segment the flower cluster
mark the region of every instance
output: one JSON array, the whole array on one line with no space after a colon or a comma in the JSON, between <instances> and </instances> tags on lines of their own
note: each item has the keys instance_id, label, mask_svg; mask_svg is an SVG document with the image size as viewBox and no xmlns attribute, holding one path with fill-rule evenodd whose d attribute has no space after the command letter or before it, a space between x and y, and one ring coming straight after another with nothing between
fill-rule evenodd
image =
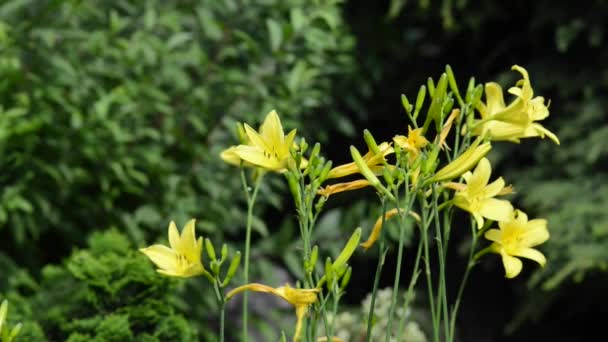
<instances>
[{"instance_id":1,"label":"flower cluster","mask_svg":"<svg viewBox=\"0 0 608 342\"><path fill-rule=\"evenodd\" d=\"M527 214L503 197L514 192L501 176L492 180L492 165L487 157L494 141L519 142L523 138L547 137L559 145L558 137L539 123L548 117L549 111L543 96L535 96L528 73L524 68L516 65L512 68L523 76L508 92L515 98L506 106L501 86L493 82L477 86L471 81L463 100L449 66L436 84L430 79L427 88L422 85L414 106L402 95L402 103L411 122L407 127L407 135L398 134L388 141L378 143L369 131L365 130L363 136L368 151L363 156L355 146L350 147L352 162L332 167L331 163L320 156L320 145L316 144L310 153L304 138L297 141L295 128L285 135L279 115L275 110L268 113L257 131L247 124L237 124L241 144L227 148L219 155L225 162L239 167L248 205L248 214L245 247L244 283L224 294L224 290L240 266L240 252L235 255L224 277L220 267L227 258L228 248L224 245L219 258L210 240L195 236L195 220L188 221L180 235L174 222L169 225L169 246L157 244L140 250L159 267L158 272L164 275L185 278L203 275L212 283L222 314L220 338L223 342L224 304L238 294L243 293L243 334L247 340L247 295L249 291L267 293L283 299L295 308L296 320L293 342L303 337L317 341L341 341L335 334L330 316L335 317L338 303L350 278L352 269L347 262L359 246L368 251L380 241L379 257L376 284L388 249L384 245L383 229L387 220L397 221L400 230L394 284L390 302L385 311L388 316L380 334L389 338L396 309L404 242L405 226L409 224L419 227L419 245L403 307L407 308L420 272L419 268L424 268L430 298L434 340L454 341L454 324L460 298L466 278L475 261L487 253L495 253L501 256L506 278L515 278L521 271L524 263L518 258L528 258L543 266L547 259L535 247L550 239L545 219L528 219ZM295 288L288 285L277 287L248 282L249 252L253 207L261 179L266 170L285 176L296 206L300 228L303 274ZM326 257L324 268L318 265L319 249L312 239L316 220L329 196L366 187L375 189L382 201L382 214L376 220L367 240L360 243L362 228L357 228L336 258ZM462 230L452 230L453 212L457 208L470 214L471 236L469 263L452 311L448 310L446 271L447 242L452 231L462 234ZM435 240L438 251L439 279L436 283L432 280L429 251L431 239ZM427 92L432 97L423 124L418 120ZM370 304L367 333L372 335L374 307ZM477 239L483 235L491 245L478 251ZM252 191L248 184L245 170L251 170L256 184ZM318 320L323 322L323 336L314 336ZM210 259L207 268L202 261L204 249ZM333 312L328 314L328 298L333 298ZM374 288L372 299L377 295Z\"/></svg>"}]
</instances>

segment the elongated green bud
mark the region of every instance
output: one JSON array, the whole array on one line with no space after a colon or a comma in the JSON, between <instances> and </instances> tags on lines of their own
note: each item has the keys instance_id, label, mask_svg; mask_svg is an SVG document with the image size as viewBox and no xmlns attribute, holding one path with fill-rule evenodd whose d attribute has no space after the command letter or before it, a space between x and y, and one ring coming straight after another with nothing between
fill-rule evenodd
<instances>
[{"instance_id":1,"label":"elongated green bud","mask_svg":"<svg viewBox=\"0 0 608 342\"><path fill-rule=\"evenodd\" d=\"M393 172L387 168L384 168L383 171L383 176L385 180L389 186L390 187L394 182Z\"/></svg>"},{"instance_id":2,"label":"elongated green bud","mask_svg":"<svg viewBox=\"0 0 608 342\"><path fill-rule=\"evenodd\" d=\"M475 78L473 77L472 76L469 80L465 97L465 101L469 103L470 103L473 95L473 91L475 90Z\"/></svg>"},{"instance_id":3,"label":"elongated green bud","mask_svg":"<svg viewBox=\"0 0 608 342\"><path fill-rule=\"evenodd\" d=\"M479 137L464 153L447 165L438 171L434 176L429 179L430 182L435 182L453 179L460 176L474 167L479 161L482 158L491 150L491 143L485 143L478 145L481 140Z\"/></svg>"},{"instance_id":4,"label":"elongated green bud","mask_svg":"<svg viewBox=\"0 0 608 342\"><path fill-rule=\"evenodd\" d=\"M332 163L333 162L330 161L326 162L318 178L321 182L324 182L326 180L329 173L332 167Z\"/></svg>"},{"instance_id":5,"label":"elongated green bud","mask_svg":"<svg viewBox=\"0 0 608 342\"><path fill-rule=\"evenodd\" d=\"M225 243L224 245L223 243L221 251L221 256L220 263L223 263L226 259L228 255L228 247Z\"/></svg>"},{"instance_id":6,"label":"elongated green bud","mask_svg":"<svg viewBox=\"0 0 608 342\"><path fill-rule=\"evenodd\" d=\"M327 287L330 292L331 290L331 284L334 278L334 274L333 265L331 260L331 256L326 258L325 267L325 273L324 277L327 283Z\"/></svg>"},{"instance_id":7,"label":"elongated green bud","mask_svg":"<svg viewBox=\"0 0 608 342\"><path fill-rule=\"evenodd\" d=\"M11 331L9 336L7 342L12 342L22 329L22 323L19 323L15 325Z\"/></svg>"},{"instance_id":8,"label":"elongated green bud","mask_svg":"<svg viewBox=\"0 0 608 342\"><path fill-rule=\"evenodd\" d=\"M378 188L381 184L379 180L371 170L365 162L359 152L355 147L351 145L350 148L351 155L361 174L369 181L371 185Z\"/></svg>"},{"instance_id":9,"label":"elongated green bud","mask_svg":"<svg viewBox=\"0 0 608 342\"><path fill-rule=\"evenodd\" d=\"M242 123L241 122L237 122L236 125L236 133L239 143L245 145L248 143L249 139L247 135L244 127Z\"/></svg>"},{"instance_id":10,"label":"elongated green bud","mask_svg":"<svg viewBox=\"0 0 608 342\"><path fill-rule=\"evenodd\" d=\"M237 251L232 259L225 277L221 285L223 287L227 286L236 273L240 264L241 256L241 252Z\"/></svg>"},{"instance_id":11,"label":"elongated green bud","mask_svg":"<svg viewBox=\"0 0 608 342\"><path fill-rule=\"evenodd\" d=\"M426 86L422 85L419 90L417 95L415 109L414 115L414 119L416 119L424 103L425 98L426 94Z\"/></svg>"},{"instance_id":12,"label":"elongated green bud","mask_svg":"<svg viewBox=\"0 0 608 342\"><path fill-rule=\"evenodd\" d=\"M205 249L210 259L211 260L213 261L217 259L216 255L215 250L211 241L209 238L205 238Z\"/></svg>"},{"instance_id":13,"label":"elongated green bud","mask_svg":"<svg viewBox=\"0 0 608 342\"><path fill-rule=\"evenodd\" d=\"M316 158L317 158L320 152L321 145L317 141L313 147L313 148L309 157L309 158L311 161Z\"/></svg>"},{"instance_id":14,"label":"elongated green bud","mask_svg":"<svg viewBox=\"0 0 608 342\"><path fill-rule=\"evenodd\" d=\"M284 174L287 179L289 188L296 204L297 205L299 204L301 197L301 195L300 186L295 174L293 172L289 171L284 173Z\"/></svg>"},{"instance_id":15,"label":"elongated green bud","mask_svg":"<svg viewBox=\"0 0 608 342\"><path fill-rule=\"evenodd\" d=\"M428 110L427 115L423 127L423 133L427 133L426 132L431 121L435 121L437 130L440 130L442 110L446 94L447 88L447 76L444 72L440 78L438 82L437 87L431 92L432 83L429 83L429 91L432 97L431 104Z\"/></svg>"},{"instance_id":16,"label":"elongated green bud","mask_svg":"<svg viewBox=\"0 0 608 342\"><path fill-rule=\"evenodd\" d=\"M220 271L220 264L218 260L217 259L213 259L210 263L210 269L215 277L216 277L219 275Z\"/></svg>"},{"instance_id":17,"label":"elongated green bud","mask_svg":"<svg viewBox=\"0 0 608 342\"><path fill-rule=\"evenodd\" d=\"M435 86L433 79L430 76L427 80L427 85L429 94L432 98L434 96Z\"/></svg>"},{"instance_id":18,"label":"elongated green bud","mask_svg":"<svg viewBox=\"0 0 608 342\"><path fill-rule=\"evenodd\" d=\"M471 98L470 102L473 107L475 107L480 100L483 94L484 89L482 85L481 84L477 86L476 86L472 94L472 98Z\"/></svg>"},{"instance_id":19,"label":"elongated green bud","mask_svg":"<svg viewBox=\"0 0 608 342\"><path fill-rule=\"evenodd\" d=\"M6 319L8 308L8 302L5 298L5 300L3 300L1 305L0 306L0 334L2 331L2 327Z\"/></svg>"},{"instance_id":20,"label":"elongated green bud","mask_svg":"<svg viewBox=\"0 0 608 342\"><path fill-rule=\"evenodd\" d=\"M402 104L407 113L410 114L413 107L410 103L406 95L402 94L401 93L401 98Z\"/></svg>"},{"instance_id":21,"label":"elongated green bud","mask_svg":"<svg viewBox=\"0 0 608 342\"><path fill-rule=\"evenodd\" d=\"M452 69L450 65L446 65L446 72L449 85L452 91L460 98L460 94L454 74Z\"/></svg>"},{"instance_id":22,"label":"elongated green bud","mask_svg":"<svg viewBox=\"0 0 608 342\"><path fill-rule=\"evenodd\" d=\"M359 226L353 233L345 246L341 252L338 256L333 264L333 269L339 269L343 267L348 261L351 256L358 246L361 236L362 230Z\"/></svg>"},{"instance_id":23,"label":"elongated green bud","mask_svg":"<svg viewBox=\"0 0 608 342\"><path fill-rule=\"evenodd\" d=\"M352 267L349 266L346 271L344 275L341 280L340 288L343 290L345 289L349 282L351 278L352 274Z\"/></svg>"},{"instance_id":24,"label":"elongated green bud","mask_svg":"<svg viewBox=\"0 0 608 342\"><path fill-rule=\"evenodd\" d=\"M314 270L316 263L318 259L318 247L316 244L312 249L310 257L305 263L305 270L307 274L311 274Z\"/></svg>"},{"instance_id":25,"label":"elongated green bud","mask_svg":"<svg viewBox=\"0 0 608 342\"><path fill-rule=\"evenodd\" d=\"M377 144L373 136L369 130L365 129L363 133L363 136L366 143L369 149L374 155L378 155L381 153Z\"/></svg>"}]
</instances>

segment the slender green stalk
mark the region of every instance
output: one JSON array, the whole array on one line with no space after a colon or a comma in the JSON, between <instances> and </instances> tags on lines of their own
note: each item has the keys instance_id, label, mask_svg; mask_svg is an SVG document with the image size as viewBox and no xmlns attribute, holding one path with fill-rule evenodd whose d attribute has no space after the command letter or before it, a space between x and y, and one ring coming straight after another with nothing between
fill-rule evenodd
<instances>
[{"instance_id":1,"label":"slender green stalk","mask_svg":"<svg viewBox=\"0 0 608 342\"><path fill-rule=\"evenodd\" d=\"M428 218L428 209L426 205L426 201L421 196L422 218L423 226L425 231L421 231L421 237L423 245L424 259L425 271L427 286L429 305L431 312L432 321L433 325L433 331L434 341L439 342L439 314L440 313L436 312L435 305L432 277L431 273L430 262L428 235L428 229L431 223L427 224Z\"/></svg>"},{"instance_id":2,"label":"slender green stalk","mask_svg":"<svg viewBox=\"0 0 608 342\"><path fill-rule=\"evenodd\" d=\"M469 253L467 267L463 277L459 286L455 303L452 309L449 332L447 340L449 342L454 341L455 331L455 327L456 319L457 315L463 292L471 270L476 264L474 255L478 238L476 230L476 225L475 221L471 218L470 222L472 239L470 248Z\"/></svg>"},{"instance_id":3,"label":"slender green stalk","mask_svg":"<svg viewBox=\"0 0 608 342\"><path fill-rule=\"evenodd\" d=\"M379 246L379 250L378 261L375 274L373 288L372 292L369 312L368 314L367 325L366 342L370 342L372 333L372 327L375 304L380 277L384 263L386 254L389 249L385 249L384 242L384 228L386 208L385 198L383 195L381 198L382 208L380 241Z\"/></svg>"},{"instance_id":4,"label":"slender green stalk","mask_svg":"<svg viewBox=\"0 0 608 342\"><path fill-rule=\"evenodd\" d=\"M407 180L405 184L406 194L406 198L411 197L404 212L397 215L398 223L400 230L398 250L397 261L394 284L393 286L391 302L389 313L389 319L387 327L387 331L385 337L385 341L389 342L391 333L397 299L397 295L399 287L404 245L405 241L405 230L404 215L408 214L412 206L416 196L407 196L408 184ZM394 196L396 199L397 208L401 209L398 199L398 190L394 190Z\"/></svg>"},{"instance_id":5,"label":"slender green stalk","mask_svg":"<svg viewBox=\"0 0 608 342\"><path fill-rule=\"evenodd\" d=\"M417 282L418 277L420 272L419 271L419 265L422 253L422 249L423 245L421 240L419 240L416 256L415 260L412 274L408 288L406 292L405 297L403 308L403 315L399 321L399 325L398 336L402 336L402 330L404 326L405 322L405 318L407 314L407 310L410 303L414 296L413 293L414 287Z\"/></svg>"},{"instance_id":6,"label":"slender green stalk","mask_svg":"<svg viewBox=\"0 0 608 342\"><path fill-rule=\"evenodd\" d=\"M449 232L449 223L445 216L449 211L444 212L444 224L443 228L439 218L438 201L438 197L437 188L433 186L432 197L433 195L432 210L434 217L437 243L437 247L439 267L438 293L437 300L438 300L436 309L439 319L438 323L442 322L441 315L443 312L444 332L446 339L449 334L449 313L447 297L446 263Z\"/></svg>"},{"instance_id":7,"label":"slender green stalk","mask_svg":"<svg viewBox=\"0 0 608 342\"><path fill-rule=\"evenodd\" d=\"M225 304L222 304L220 308L220 342L224 342L225 326Z\"/></svg>"},{"instance_id":8,"label":"slender green stalk","mask_svg":"<svg viewBox=\"0 0 608 342\"><path fill-rule=\"evenodd\" d=\"M223 293L221 289L221 285L219 279L215 278L213 281L213 285L216 298L220 307L220 333L219 331L220 338L219 342L224 342L225 336L225 304L226 302Z\"/></svg>"},{"instance_id":9,"label":"slender green stalk","mask_svg":"<svg viewBox=\"0 0 608 342\"><path fill-rule=\"evenodd\" d=\"M261 172L257 175L252 193L251 194L246 178L245 171L242 167L241 172L241 178L243 187L246 194L248 211L247 209L246 236L244 258L244 284L249 284L249 266L251 238L251 234L253 218L253 209L257 195L263 176ZM243 341L248 342L248 293L246 290L243 294L243 323L242 327L243 331Z\"/></svg>"}]
</instances>

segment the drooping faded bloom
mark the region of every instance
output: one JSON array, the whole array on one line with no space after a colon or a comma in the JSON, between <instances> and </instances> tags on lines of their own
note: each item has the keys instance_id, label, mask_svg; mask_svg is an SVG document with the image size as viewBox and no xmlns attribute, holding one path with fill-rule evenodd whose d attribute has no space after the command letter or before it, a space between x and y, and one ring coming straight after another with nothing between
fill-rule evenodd
<instances>
[{"instance_id":1,"label":"drooping faded bloom","mask_svg":"<svg viewBox=\"0 0 608 342\"><path fill-rule=\"evenodd\" d=\"M489 249L493 252L501 255L503 264L505 269L505 276L512 279L522 271L522 261L516 257L528 258L535 261L543 267L546 262L546 258L541 252L531 247L539 245L548 240L550 236L547 227L547 221L544 219L537 219L529 220L526 214L520 210L516 210L513 217L508 221L499 222L499 229L489 229L484 236L489 240L493 242Z\"/></svg>"},{"instance_id":2,"label":"drooping faded bloom","mask_svg":"<svg viewBox=\"0 0 608 342\"><path fill-rule=\"evenodd\" d=\"M170 247L158 244L145 248L140 249L152 262L158 266L158 272L167 276L182 277L192 277L204 274L206 272L201 261L201 256L203 245L203 240L201 236L196 240L195 231L195 220L191 219L185 226L180 235L174 222L171 221L168 231Z\"/></svg>"},{"instance_id":3,"label":"drooping faded bloom","mask_svg":"<svg viewBox=\"0 0 608 342\"><path fill-rule=\"evenodd\" d=\"M228 300L238 293L245 291L252 291L268 293L281 298L295 307L296 312L297 322L293 340L294 342L298 341L302 331L303 319L307 312L310 305L311 305L317 301L317 294L321 290L317 288L313 289L299 289L293 288L287 285L275 288L262 284L256 283L245 284L230 291L226 296L226 300Z\"/></svg>"},{"instance_id":4,"label":"drooping faded bloom","mask_svg":"<svg viewBox=\"0 0 608 342\"><path fill-rule=\"evenodd\" d=\"M296 134L295 128L285 135L283 129L280 119L276 111L272 110L267 115L258 132L247 124L243 124L248 141L247 144L242 144L237 146L233 146L223 151L220 156L225 162L235 165L240 165L243 161L246 165L250 165L277 172L284 172L287 168L287 164L291 157L290 149L293 144Z\"/></svg>"},{"instance_id":5,"label":"drooping faded bloom","mask_svg":"<svg viewBox=\"0 0 608 342\"><path fill-rule=\"evenodd\" d=\"M524 78L517 82L515 87L509 88L508 92L516 96L516 99L506 106L501 86L492 82L485 84L486 104L480 102L478 109L482 118L473 124L472 134L482 136L486 135L492 140L505 140L515 142L519 142L521 138L539 137L543 138L546 136L559 145L559 140L556 135L545 128L538 121L549 117L549 111L544 102L544 97L540 96L535 97L527 71L522 67L515 65L511 68L521 73Z\"/></svg>"},{"instance_id":6,"label":"drooping faded bloom","mask_svg":"<svg viewBox=\"0 0 608 342\"><path fill-rule=\"evenodd\" d=\"M382 216L378 217L370 234L370 235L366 241L360 244L360 246L367 250L373 246L380 236L383 228L383 221L386 225L386 221L392 217L404 211L404 209L399 210L397 207L387 211L384 215L384 220ZM421 220L420 216L416 213L412 211L409 211L409 215L414 218L418 222L422 221Z\"/></svg>"},{"instance_id":7,"label":"drooping faded bloom","mask_svg":"<svg viewBox=\"0 0 608 342\"><path fill-rule=\"evenodd\" d=\"M485 218L497 221L507 221L512 217L514 208L509 201L493 198L498 195L510 193L511 189L505 186L504 180L500 177L493 182L488 184L491 174L491 166L489 161L483 157L479 162L472 174L470 171L462 174L466 184L456 183L448 183L444 186L456 190L453 201L454 205L471 213L476 221L478 228L482 228Z\"/></svg>"}]
</instances>

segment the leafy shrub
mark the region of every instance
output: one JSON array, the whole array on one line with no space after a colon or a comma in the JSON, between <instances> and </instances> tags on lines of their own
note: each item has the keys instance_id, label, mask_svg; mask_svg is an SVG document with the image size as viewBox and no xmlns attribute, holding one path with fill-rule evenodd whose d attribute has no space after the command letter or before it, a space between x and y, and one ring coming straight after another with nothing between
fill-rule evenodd
<instances>
[{"instance_id":1,"label":"leafy shrub","mask_svg":"<svg viewBox=\"0 0 608 342\"><path fill-rule=\"evenodd\" d=\"M26 324L20 337L32 341L59 340L64 341L127 341L131 340L158 341L176 340L183 341L198 341L197 333L183 316L177 315L171 304L172 293L175 292L175 281L158 275L145 257L134 250L124 235L113 230L103 233L94 233L89 240L89 248L75 251L63 265L48 265L42 271L42 280L36 284L13 278L14 290L8 295L18 304L14 307L19 310ZM38 332L34 337L31 331Z\"/></svg>"},{"instance_id":2,"label":"leafy shrub","mask_svg":"<svg viewBox=\"0 0 608 342\"><path fill-rule=\"evenodd\" d=\"M235 142L231 134L235 120L254 122L271 108L275 108L288 118L289 125L316 132L321 139L326 131L325 122L310 120L319 110L331 108L334 91L351 72L353 39L347 32L335 1L273 0L252 4L247 1L147 1L138 5L126 0L95 2L63 1L10 0L0 5L0 202L0 228L8 229L20 246L10 250L16 259L32 268L59 258L84 239L88 231L115 226L126 230L131 238L138 241L164 230L169 219L181 221L191 217L205 218L199 222L205 232L217 235L237 233L244 221L238 198L242 198L238 176L228 173L217 155L221 149ZM23 244L30 238L42 238L56 246L53 250L36 248L34 244ZM349 122L330 110L327 120ZM271 204L280 205L278 197L271 197ZM258 221L258 231L266 228ZM2 241L5 246L14 240Z\"/></svg>"}]
</instances>

